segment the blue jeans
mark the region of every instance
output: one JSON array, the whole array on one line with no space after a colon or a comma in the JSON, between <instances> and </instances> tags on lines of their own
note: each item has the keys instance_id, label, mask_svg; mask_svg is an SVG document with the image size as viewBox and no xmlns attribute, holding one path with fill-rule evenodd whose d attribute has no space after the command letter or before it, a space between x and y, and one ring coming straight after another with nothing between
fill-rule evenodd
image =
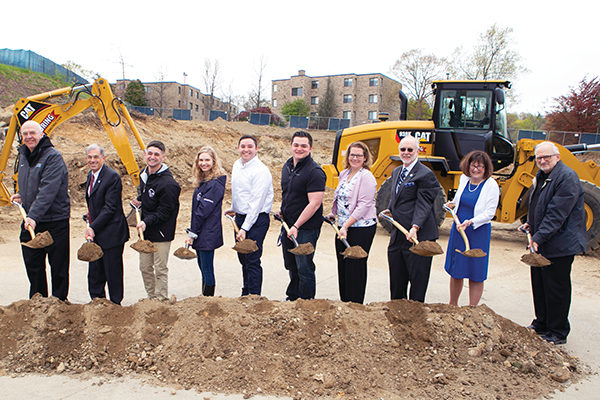
<instances>
[{"instance_id":1,"label":"blue jeans","mask_svg":"<svg viewBox=\"0 0 600 400\"><path fill-rule=\"evenodd\" d=\"M287 296L286 300L295 300L299 298L306 299L313 299L315 296L316 288L315 265L313 261L314 254L300 256L292 254L288 250L293 248L295 244L288 238L284 229L282 227L282 248L285 268L289 271L290 281L286 291ZM312 243L316 250L316 244L320 234L320 228L310 230L302 229L298 231L298 237L296 238L298 243Z\"/></svg>"},{"instance_id":2,"label":"blue jeans","mask_svg":"<svg viewBox=\"0 0 600 400\"><path fill-rule=\"evenodd\" d=\"M242 266L243 284L241 296L252 294L261 295L263 275L263 270L261 264L261 259L263 248L263 242L270 225L269 216L267 213L260 213L257 219L246 235L247 239L255 240L259 250L249 254L244 254L238 253L238 258ZM236 224L241 227L245 219L245 215L237 214L235 218Z\"/></svg>"},{"instance_id":3,"label":"blue jeans","mask_svg":"<svg viewBox=\"0 0 600 400\"><path fill-rule=\"evenodd\" d=\"M197 259L199 267L201 271L203 284L207 286L215 286L214 267L214 250L202 251L197 251Z\"/></svg>"}]
</instances>

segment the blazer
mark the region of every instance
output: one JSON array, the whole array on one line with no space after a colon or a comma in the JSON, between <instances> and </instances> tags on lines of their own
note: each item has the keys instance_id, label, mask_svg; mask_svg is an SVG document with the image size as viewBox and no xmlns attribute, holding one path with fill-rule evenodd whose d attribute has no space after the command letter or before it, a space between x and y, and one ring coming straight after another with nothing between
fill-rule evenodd
<instances>
[{"instance_id":1,"label":"blazer","mask_svg":"<svg viewBox=\"0 0 600 400\"><path fill-rule=\"evenodd\" d=\"M471 220L473 224L473 229L476 229L481 226L490 223L495 215L500 195L498 184L491 176L484 183L474 208L474 216ZM465 188L469 182L469 177L463 174L459 179L459 186L452 202L455 204L457 212L460 206L460 198Z\"/></svg>"},{"instance_id":2,"label":"blazer","mask_svg":"<svg viewBox=\"0 0 600 400\"><path fill-rule=\"evenodd\" d=\"M438 230L434 208L434 201L441 192L441 187L436 177L432 171L417 160L396 194L396 188L400 174L402 170L402 166L395 168L390 179L392 180L390 202L388 207L391 211L393 218L409 231L413 224L419 226L417 237L419 241L438 239ZM411 244L398 229L393 229L391 236L390 245L394 244L409 247Z\"/></svg>"},{"instance_id":3,"label":"blazer","mask_svg":"<svg viewBox=\"0 0 600 400\"><path fill-rule=\"evenodd\" d=\"M358 173L357 180L353 187L349 202L349 208L352 217L358 221L376 218L375 196L377 188L377 183L372 173L368 170L363 168ZM337 198L340 185L335 190L332 207L332 213L337 214ZM339 181L340 183L346 180L350 172L349 168L340 172Z\"/></svg>"},{"instance_id":4,"label":"blazer","mask_svg":"<svg viewBox=\"0 0 600 400\"><path fill-rule=\"evenodd\" d=\"M191 215L191 230L199 236L193 243L192 246L195 250L206 251L213 250L223 245L222 221L222 203L225 191L226 180L226 176L223 175L211 180L200 182L199 186L194 190L192 202Z\"/></svg>"},{"instance_id":5,"label":"blazer","mask_svg":"<svg viewBox=\"0 0 600 400\"><path fill-rule=\"evenodd\" d=\"M90 227L94 230L95 236L94 240L102 249L109 249L124 243L129 239L129 230L122 206L122 183L119 174L107 165L104 164L101 169L92 189L91 194L88 195L90 180L92 172L88 173L85 189L85 197L88 208L90 219Z\"/></svg>"}]
</instances>

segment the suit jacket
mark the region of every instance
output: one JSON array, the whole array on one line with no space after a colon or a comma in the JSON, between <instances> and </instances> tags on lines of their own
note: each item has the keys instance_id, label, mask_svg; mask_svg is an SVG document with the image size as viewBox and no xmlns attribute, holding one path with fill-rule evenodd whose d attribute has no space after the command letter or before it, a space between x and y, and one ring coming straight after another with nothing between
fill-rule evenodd
<instances>
[{"instance_id":1,"label":"suit jacket","mask_svg":"<svg viewBox=\"0 0 600 400\"><path fill-rule=\"evenodd\" d=\"M428 240L436 240L438 236L438 230L434 208L434 200L442 189L433 172L417 160L396 194L396 189L399 177L403 167L397 167L391 175L392 185L389 208L394 219L408 230L414 225L420 226L416 236L419 241ZM409 247L411 244L399 230L393 229L391 236L390 246Z\"/></svg>"},{"instance_id":2,"label":"suit jacket","mask_svg":"<svg viewBox=\"0 0 600 400\"><path fill-rule=\"evenodd\" d=\"M88 193L91 175L91 170L88 174L86 185L86 201L90 215L90 227L95 231L95 236L94 240L102 249L108 249L125 243L129 238L129 230L122 206L122 184L121 179L118 173L108 166L104 164L93 187L90 196Z\"/></svg>"}]
</instances>

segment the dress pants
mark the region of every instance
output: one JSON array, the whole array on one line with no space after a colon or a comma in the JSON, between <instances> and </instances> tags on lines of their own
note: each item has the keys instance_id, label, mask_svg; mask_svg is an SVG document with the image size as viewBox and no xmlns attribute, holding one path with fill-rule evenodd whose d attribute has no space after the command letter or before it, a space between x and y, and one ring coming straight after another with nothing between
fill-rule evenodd
<instances>
[{"instance_id":1,"label":"dress pants","mask_svg":"<svg viewBox=\"0 0 600 400\"><path fill-rule=\"evenodd\" d=\"M88 278L88 289L91 298L106 298L105 286L108 286L109 296L110 300L114 303L120 305L123 298L123 256L124 244L107 249L102 249L103 253L103 257L96 261L89 263Z\"/></svg>"},{"instance_id":2,"label":"dress pants","mask_svg":"<svg viewBox=\"0 0 600 400\"><path fill-rule=\"evenodd\" d=\"M39 249L33 249L22 245L22 252L25 265L30 284L29 298L31 298L35 293L40 293L43 297L48 297L48 285L46 275L46 255L47 255L51 270L51 274L52 296L59 298L61 300L67 300L69 285L69 250L70 236L69 219L59 221L45 222L37 223L35 230L37 234L48 230L53 239L53 244L47 247ZM30 232L23 228L21 224L20 242L27 242L31 240Z\"/></svg>"},{"instance_id":3,"label":"dress pants","mask_svg":"<svg viewBox=\"0 0 600 400\"><path fill-rule=\"evenodd\" d=\"M551 265L544 267L531 267L531 278L535 315L536 317L531 324L539 331L546 331L562 339L566 339L570 331L570 325L568 319L571 300L571 280L570 276L572 264L574 260L574 255L554 258L549 258Z\"/></svg>"},{"instance_id":4,"label":"dress pants","mask_svg":"<svg viewBox=\"0 0 600 400\"><path fill-rule=\"evenodd\" d=\"M405 244L388 246L388 258L390 278L390 285L391 299L406 299L408 286L410 282L410 289L408 294L408 298L415 301L424 302L430 274L432 261L432 257L425 257L417 255L409 251L410 245L407 240ZM404 240L403 236L398 238Z\"/></svg>"},{"instance_id":5,"label":"dress pants","mask_svg":"<svg viewBox=\"0 0 600 400\"><path fill-rule=\"evenodd\" d=\"M306 299L314 299L316 292L316 283L314 257L314 253L307 255L294 255L287 250L294 248L293 242L288 238L284 229L282 227L281 238L282 248L285 268L288 270L290 279L286 292L286 300L295 300L299 298ZM297 243L312 243L316 251L316 245L320 232L320 228L311 230L303 229L298 230Z\"/></svg>"},{"instance_id":6,"label":"dress pants","mask_svg":"<svg viewBox=\"0 0 600 400\"><path fill-rule=\"evenodd\" d=\"M341 254L346 248L342 241L338 239L336 234L335 242L338 270L338 278L340 297L341 301L346 302L350 302L363 303L364 301L367 279L367 258L359 259L344 258ZM359 246L368 253L372 244L376 229L376 224L368 227L352 227L348 229L347 236L347 240L350 246Z\"/></svg>"},{"instance_id":7,"label":"dress pants","mask_svg":"<svg viewBox=\"0 0 600 400\"><path fill-rule=\"evenodd\" d=\"M260 213L257 219L249 231L246 232L246 238L255 240L259 250L249 254L244 254L238 253L238 258L242 266L243 284L241 295L255 294L260 296L262 287L263 273L261 263L261 259L264 239L269 228L270 221L268 213ZM236 214L235 221L238 227L241 227L245 219L246 215Z\"/></svg>"},{"instance_id":8,"label":"dress pants","mask_svg":"<svg viewBox=\"0 0 600 400\"><path fill-rule=\"evenodd\" d=\"M157 246L158 250L156 253L140 253L140 268L145 288L149 298L157 298L160 300L168 300L168 269L167 264L171 242L152 242Z\"/></svg>"}]
</instances>

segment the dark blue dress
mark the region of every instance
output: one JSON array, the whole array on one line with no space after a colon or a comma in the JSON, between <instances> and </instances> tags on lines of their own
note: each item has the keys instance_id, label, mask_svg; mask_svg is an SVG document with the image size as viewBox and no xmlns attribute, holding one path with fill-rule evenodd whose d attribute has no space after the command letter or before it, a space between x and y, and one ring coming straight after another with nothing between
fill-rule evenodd
<instances>
[{"instance_id":1,"label":"dark blue dress","mask_svg":"<svg viewBox=\"0 0 600 400\"><path fill-rule=\"evenodd\" d=\"M480 248L488 255L480 258L473 258L467 257L454 250L457 249L461 251L465 251L465 245L462 237L453 223L448 243L447 254L445 265L445 269L454 279L463 279L467 278L473 281L480 282L486 280L488 267L490 241L491 235L491 224L487 223L473 230L473 225L466 228L465 232L469 241L471 249ZM458 207L457 216L461 222L474 217L474 208L485 182L483 180L474 191L471 191L473 187L469 182L460 196L460 203L456 205Z\"/></svg>"}]
</instances>

